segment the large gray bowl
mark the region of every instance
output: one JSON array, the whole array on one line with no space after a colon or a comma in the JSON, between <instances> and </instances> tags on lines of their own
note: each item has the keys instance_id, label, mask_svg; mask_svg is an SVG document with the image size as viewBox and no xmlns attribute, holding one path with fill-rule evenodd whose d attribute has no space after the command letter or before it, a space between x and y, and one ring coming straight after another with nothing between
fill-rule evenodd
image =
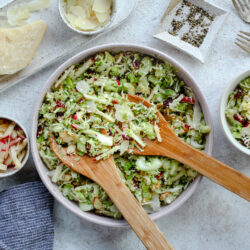
<instances>
[{"instance_id":1,"label":"large gray bowl","mask_svg":"<svg viewBox=\"0 0 250 250\"><path fill-rule=\"evenodd\" d=\"M110 44L96 47L83 51L69 59L63 64L52 74L43 88L36 102L34 109L31 133L31 149L37 170L43 182L55 199L75 214L80 217L89 221L102 225L114 227L123 227L128 225L125 220L117 220L99 215L89 212L85 212L81 211L77 204L65 198L59 190L57 185L52 183L48 175L49 171L42 161L39 155L36 140L38 113L46 93L58 78L67 68L73 64L80 63L86 58L97 53L107 50L112 52L125 51L133 51L149 55L169 62L179 70L178 76L183 79L186 84L192 88L195 94L196 98L199 102L203 111L205 117L206 123L212 127L212 121L208 107L204 97L193 77L178 63L174 59L159 51L148 47L132 44ZM202 178L201 176L198 176L178 198L174 202L169 205L161 207L161 210L150 215L150 217L154 220L158 219L172 212L181 206L185 201L189 199L196 189ZM212 150L213 139L212 135L212 131L207 137L207 141L205 150L207 154L211 154Z\"/></svg>"}]
</instances>

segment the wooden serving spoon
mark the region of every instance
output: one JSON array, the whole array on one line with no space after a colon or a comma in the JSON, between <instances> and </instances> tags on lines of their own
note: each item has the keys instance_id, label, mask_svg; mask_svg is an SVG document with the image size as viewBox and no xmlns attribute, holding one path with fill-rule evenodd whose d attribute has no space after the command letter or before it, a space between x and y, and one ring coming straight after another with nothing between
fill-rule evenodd
<instances>
[{"instance_id":1,"label":"wooden serving spoon","mask_svg":"<svg viewBox=\"0 0 250 250\"><path fill-rule=\"evenodd\" d=\"M97 162L93 162L93 158L86 156L81 157L77 155L69 156L66 148L59 148L54 136L51 134L49 141L51 149L62 162L70 168L79 173L91 179L102 187L107 193L111 199L143 243L148 249L166 250L170 250L174 249L169 243L159 229L132 194L122 180L118 172L112 155L106 160L102 160Z\"/></svg>"},{"instance_id":2,"label":"wooden serving spoon","mask_svg":"<svg viewBox=\"0 0 250 250\"><path fill-rule=\"evenodd\" d=\"M172 158L180 162L189 166L208 178L238 195L247 200L250 201L250 178L232 168L225 164L207 155L203 152L195 149L183 141L173 132L168 123L160 112L157 109L157 114L159 121L158 125L160 129L160 134L163 142L159 142L156 140L151 140L145 139L146 145L143 152L135 148L133 151L133 154L140 155L145 155L164 156ZM137 103L143 103L147 107L152 107L152 104L147 101L143 98L139 96L133 95L128 95L129 101Z\"/></svg>"}]
</instances>

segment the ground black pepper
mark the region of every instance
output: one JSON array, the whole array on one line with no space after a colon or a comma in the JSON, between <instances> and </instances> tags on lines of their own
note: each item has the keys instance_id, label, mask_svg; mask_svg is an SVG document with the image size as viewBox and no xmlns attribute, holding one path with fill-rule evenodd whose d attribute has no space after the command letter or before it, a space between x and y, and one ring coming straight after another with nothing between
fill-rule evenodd
<instances>
[{"instance_id":1,"label":"ground black pepper","mask_svg":"<svg viewBox=\"0 0 250 250\"><path fill-rule=\"evenodd\" d=\"M208 12L201 8L185 0L183 0L182 4L181 4L180 8L177 9L175 16L180 18L178 19L180 20L173 19L171 23L171 28L167 31L171 34L175 36L180 36L180 39L196 47L200 47L204 40L208 32L210 26L214 20L214 16L211 16ZM183 27L183 26L187 26L188 25L188 29L189 30L185 32L186 33L180 32ZM188 8L188 13L184 13L184 8Z\"/></svg>"}]
</instances>

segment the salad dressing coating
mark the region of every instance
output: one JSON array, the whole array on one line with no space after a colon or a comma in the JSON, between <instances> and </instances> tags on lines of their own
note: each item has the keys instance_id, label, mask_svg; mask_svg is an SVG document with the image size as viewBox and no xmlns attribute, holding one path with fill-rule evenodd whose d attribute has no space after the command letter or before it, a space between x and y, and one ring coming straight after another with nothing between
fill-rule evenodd
<instances>
[{"instance_id":1,"label":"salad dressing coating","mask_svg":"<svg viewBox=\"0 0 250 250\"><path fill-rule=\"evenodd\" d=\"M113 154L121 177L133 194L148 212L158 211L162 205L171 204L178 196L194 179L198 175L195 171L174 160L165 157L143 156L136 156L129 153L133 147L138 147L141 151L145 145L144 138L161 141L160 132L157 124L156 107L160 110L169 123L176 134L192 146L198 149L204 149L206 140L205 136L211 129L205 124L204 117L191 89L176 75L177 70L167 62L160 61L153 57L131 52L124 52L113 54L106 51L87 59L81 63L70 67L61 75L52 88L46 95L39 112L39 120L37 141L40 155L46 165L49 169L52 182L57 183L64 196L73 201L77 202L83 211L93 211L100 214L120 219L121 215L115 206L101 187L87 178L73 171L59 161L50 148L48 143L49 131L52 131L60 145L68 147L68 154L89 155L95 160L99 160ZM144 105L129 102L126 98L127 93L141 95L155 106L147 109Z\"/></svg>"}]
</instances>

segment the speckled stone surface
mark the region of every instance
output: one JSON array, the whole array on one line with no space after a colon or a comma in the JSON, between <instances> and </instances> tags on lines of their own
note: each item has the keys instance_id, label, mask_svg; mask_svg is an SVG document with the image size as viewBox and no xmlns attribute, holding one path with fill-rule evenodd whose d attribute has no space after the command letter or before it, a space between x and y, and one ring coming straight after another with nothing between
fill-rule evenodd
<instances>
[{"instance_id":1,"label":"speckled stone surface","mask_svg":"<svg viewBox=\"0 0 250 250\"><path fill-rule=\"evenodd\" d=\"M147 45L158 49L173 57L186 67L192 74L199 84L209 104L214 121L214 145L213 156L250 176L250 158L236 150L225 138L219 123L218 109L220 97L226 85L238 74L250 68L250 55L241 50L233 44L236 34L239 30L250 31L250 26L240 20L230 0L209 0L231 12L226 23L219 34L204 65L194 59L166 45L162 42L155 40L152 36L169 2L160 0L140 0L136 10L127 22L115 30L96 41L89 47L106 43L121 42L132 42ZM219 186L204 178L194 195L180 208L170 215L156 222L176 250L198 250L202 249L235 250L250 250L250 204ZM71 213L55 201L54 217L55 221L55 230L54 249L66 250L83 249L127 249L145 249L139 241L133 231L128 228L118 229L108 228L90 223L80 219ZM58 67L60 62L53 66L24 81L18 85L0 94L0 115L10 115L21 121L29 130L32 114L32 109L41 88L53 71ZM38 179L37 173L31 157L25 168L16 175L7 179L0 179L0 190L31 180Z\"/></svg>"}]
</instances>

